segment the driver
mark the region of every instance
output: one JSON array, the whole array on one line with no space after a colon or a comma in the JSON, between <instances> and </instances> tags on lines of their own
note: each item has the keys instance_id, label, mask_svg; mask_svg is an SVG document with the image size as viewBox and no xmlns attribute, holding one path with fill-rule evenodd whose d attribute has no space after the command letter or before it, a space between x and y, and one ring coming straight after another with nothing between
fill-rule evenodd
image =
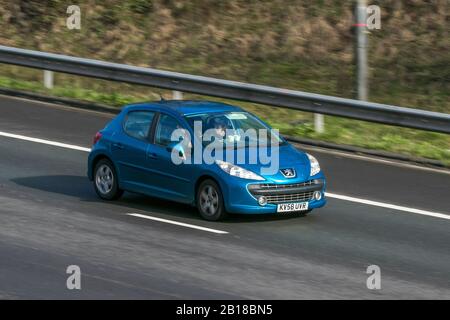
<instances>
[{"instance_id":1,"label":"driver","mask_svg":"<svg viewBox=\"0 0 450 320\"><path fill-rule=\"evenodd\" d=\"M214 121L214 131L215 135L218 140L223 141L225 138L227 126L225 121L223 119L219 118L215 118Z\"/></svg>"}]
</instances>

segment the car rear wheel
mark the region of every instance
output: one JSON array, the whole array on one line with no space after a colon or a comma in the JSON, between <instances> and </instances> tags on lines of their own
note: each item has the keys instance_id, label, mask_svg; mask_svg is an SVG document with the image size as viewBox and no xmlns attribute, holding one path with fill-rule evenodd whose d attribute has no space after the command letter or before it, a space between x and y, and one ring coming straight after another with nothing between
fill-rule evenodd
<instances>
[{"instance_id":1,"label":"car rear wheel","mask_svg":"<svg viewBox=\"0 0 450 320\"><path fill-rule=\"evenodd\" d=\"M196 203L199 212L204 219L211 221L216 221L221 220L225 218L227 214L224 207L222 194L220 188L216 182L209 179L202 182L199 187L197 191Z\"/></svg>"},{"instance_id":2,"label":"car rear wheel","mask_svg":"<svg viewBox=\"0 0 450 320\"><path fill-rule=\"evenodd\" d=\"M94 187L97 194L100 198L107 200L114 200L120 198L124 191L118 188L118 180L116 172L114 166L110 160L106 159L102 159L95 165L94 176Z\"/></svg>"}]
</instances>

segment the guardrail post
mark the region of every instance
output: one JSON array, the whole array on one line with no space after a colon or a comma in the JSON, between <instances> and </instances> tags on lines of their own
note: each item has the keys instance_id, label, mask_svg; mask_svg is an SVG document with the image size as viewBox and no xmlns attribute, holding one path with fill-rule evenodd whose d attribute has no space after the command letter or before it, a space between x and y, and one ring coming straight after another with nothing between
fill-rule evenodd
<instances>
[{"instance_id":1,"label":"guardrail post","mask_svg":"<svg viewBox=\"0 0 450 320\"><path fill-rule=\"evenodd\" d=\"M45 70L43 75L44 79L44 84L45 88L49 89L53 89L53 79L54 79L53 75L53 71Z\"/></svg>"},{"instance_id":2,"label":"guardrail post","mask_svg":"<svg viewBox=\"0 0 450 320\"><path fill-rule=\"evenodd\" d=\"M324 118L323 114L314 113L314 128L316 133L323 133L324 131Z\"/></svg>"},{"instance_id":3,"label":"guardrail post","mask_svg":"<svg viewBox=\"0 0 450 320\"><path fill-rule=\"evenodd\" d=\"M183 93L179 91L172 91L172 99L175 100L183 100Z\"/></svg>"}]
</instances>

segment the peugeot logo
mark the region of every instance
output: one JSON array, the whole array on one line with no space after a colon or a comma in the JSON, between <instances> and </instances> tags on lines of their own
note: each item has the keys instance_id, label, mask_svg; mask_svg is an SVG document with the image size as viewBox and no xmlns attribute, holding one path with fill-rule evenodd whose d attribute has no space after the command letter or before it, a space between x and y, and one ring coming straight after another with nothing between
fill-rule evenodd
<instances>
[{"instance_id":1,"label":"peugeot logo","mask_svg":"<svg viewBox=\"0 0 450 320\"><path fill-rule=\"evenodd\" d=\"M294 169L292 168L287 168L283 169L280 169L280 171L284 177L288 178L292 178L296 176L296 173Z\"/></svg>"}]
</instances>

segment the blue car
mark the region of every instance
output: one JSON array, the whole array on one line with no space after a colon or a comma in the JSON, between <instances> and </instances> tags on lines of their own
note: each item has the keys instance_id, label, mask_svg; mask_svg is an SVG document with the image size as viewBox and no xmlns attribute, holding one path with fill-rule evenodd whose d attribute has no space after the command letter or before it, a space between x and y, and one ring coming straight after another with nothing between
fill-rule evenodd
<instances>
[{"instance_id":1,"label":"blue car","mask_svg":"<svg viewBox=\"0 0 450 320\"><path fill-rule=\"evenodd\" d=\"M216 102L202 101L163 101L127 105L107 126L95 135L94 144L88 159L88 175L99 197L106 200L117 199L126 191L138 193L196 206L203 219L214 221L221 220L229 213L256 214L283 214L289 212L298 212L304 214L325 205L325 178L317 160L312 156L295 148L260 119L238 107Z\"/></svg>"}]
</instances>

